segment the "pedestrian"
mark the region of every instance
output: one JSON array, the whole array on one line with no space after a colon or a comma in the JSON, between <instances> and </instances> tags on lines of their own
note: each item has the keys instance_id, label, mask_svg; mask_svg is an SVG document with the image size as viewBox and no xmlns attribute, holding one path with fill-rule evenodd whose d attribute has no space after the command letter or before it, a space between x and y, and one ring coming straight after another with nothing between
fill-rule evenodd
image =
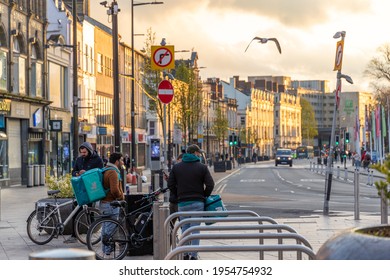
<instances>
[{"instance_id":1,"label":"pedestrian","mask_svg":"<svg viewBox=\"0 0 390 280\"><path fill-rule=\"evenodd\" d=\"M123 182L120 175L120 171L124 163L123 154L114 152L110 155L107 167L113 168L104 172L103 177L103 185L106 190L108 190L106 197L101 200L99 207L102 214L106 215L110 215L114 217L114 218L118 218L120 210L120 207L111 207L110 202L117 200L124 200L124 194L122 184ZM116 225L112 223L104 223L101 232L102 236L102 240L104 240L104 236L110 236L113 230L115 230ZM103 243L102 248L103 252L108 258L114 249L109 245L104 245Z\"/></svg>"},{"instance_id":2,"label":"pedestrian","mask_svg":"<svg viewBox=\"0 0 390 280\"><path fill-rule=\"evenodd\" d=\"M361 165L361 158L359 153L357 152L355 152L354 159L354 164L357 170L358 168L358 171Z\"/></svg>"},{"instance_id":3,"label":"pedestrian","mask_svg":"<svg viewBox=\"0 0 390 280\"><path fill-rule=\"evenodd\" d=\"M188 147L185 154L184 154L181 162L173 166L168 179L168 187L172 193L178 197L178 212L199 211L204 211L204 202L206 198L211 195L215 184L207 165L200 163L200 156L202 152L198 145L193 144ZM189 260L197 260L198 256L197 252L189 252L184 254L184 259ZM184 223L181 229L183 233L190 227L201 225L198 221L193 223ZM196 246L200 244L199 240L194 240L189 243ZM182 220L186 218L192 218L189 216L180 216L179 219ZM196 231L191 234L198 234L200 231Z\"/></svg>"},{"instance_id":4,"label":"pedestrian","mask_svg":"<svg viewBox=\"0 0 390 280\"><path fill-rule=\"evenodd\" d=\"M103 168L104 164L102 159L95 150L94 152L92 145L88 142L85 142L79 146L79 152L80 156L77 158L73 167L72 174L73 178L81 175L87 171L94 168ZM74 243L78 241L73 231L70 237L63 242L66 243ZM73 216L73 223L77 214ZM92 206L92 203L87 206ZM81 208L78 210L80 211L83 209Z\"/></svg>"},{"instance_id":5,"label":"pedestrian","mask_svg":"<svg viewBox=\"0 0 390 280\"><path fill-rule=\"evenodd\" d=\"M172 214L176 212L178 212L178 204L177 195L171 191L170 190L169 197L169 206L170 214ZM180 154L176 159L176 164L180 163L182 160L183 154ZM168 181L169 175L168 176L165 172L164 174L164 178L167 182ZM175 219L172 219L172 224L174 224L176 222L177 218L173 218Z\"/></svg>"},{"instance_id":6,"label":"pedestrian","mask_svg":"<svg viewBox=\"0 0 390 280\"><path fill-rule=\"evenodd\" d=\"M131 162L130 158L128 154L126 154L124 158L124 164L126 168L126 172L129 172L130 167L131 163Z\"/></svg>"}]
</instances>

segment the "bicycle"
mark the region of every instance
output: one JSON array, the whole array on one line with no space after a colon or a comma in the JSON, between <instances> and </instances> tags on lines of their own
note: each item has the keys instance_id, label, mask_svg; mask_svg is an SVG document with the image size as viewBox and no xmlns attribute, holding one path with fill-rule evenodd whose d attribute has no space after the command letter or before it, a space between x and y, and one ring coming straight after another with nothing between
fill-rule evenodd
<instances>
[{"instance_id":1,"label":"bicycle","mask_svg":"<svg viewBox=\"0 0 390 280\"><path fill-rule=\"evenodd\" d=\"M78 212L73 225L73 230L76 237L80 242L86 245L86 234L88 229L91 224L100 214L100 210L96 208L85 205L81 206L77 205L74 209L64 221L62 221L61 214L61 209L68 205L74 204L74 200L70 200L60 204L57 200L57 195L61 190L50 190L46 193L55 199L54 203L48 202L36 202L36 208L29 216L27 220L27 232L30 239L35 243L39 245L43 245L49 243L54 237L58 238L58 236L63 234L65 227ZM78 213L80 207L82 210Z\"/></svg>"},{"instance_id":2,"label":"bicycle","mask_svg":"<svg viewBox=\"0 0 390 280\"><path fill-rule=\"evenodd\" d=\"M147 231L153 218L153 203L158 200L157 198L161 193L165 193L169 188L165 189L159 189L151 193L147 194L142 198L134 203L139 204L142 202L148 202L139 208L127 213L127 202L123 200L110 202L110 205L114 207L120 207L120 213L118 218L113 218L112 215L101 215L100 218L93 222L89 228L87 234L87 245L89 250L94 251L96 255L96 259L114 259L119 260L124 258L131 246L134 248L139 248L143 246L145 242L152 241L153 239L153 233Z\"/></svg>"}]
</instances>

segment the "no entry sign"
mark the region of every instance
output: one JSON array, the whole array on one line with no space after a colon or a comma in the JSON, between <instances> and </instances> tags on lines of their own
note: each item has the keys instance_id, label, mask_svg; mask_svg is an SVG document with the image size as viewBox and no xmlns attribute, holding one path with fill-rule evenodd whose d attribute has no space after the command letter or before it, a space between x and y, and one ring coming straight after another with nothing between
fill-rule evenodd
<instances>
[{"instance_id":1,"label":"no entry sign","mask_svg":"<svg viewBox=\"0 0 390 280\"><path fill-rule=\"evenodd\" d=\"M174 94L174 92L173 85L167 80L162 80L158 86L158 97L162 103L167 104L171 102L173 98Z\"/></svg>"}]
</instances>

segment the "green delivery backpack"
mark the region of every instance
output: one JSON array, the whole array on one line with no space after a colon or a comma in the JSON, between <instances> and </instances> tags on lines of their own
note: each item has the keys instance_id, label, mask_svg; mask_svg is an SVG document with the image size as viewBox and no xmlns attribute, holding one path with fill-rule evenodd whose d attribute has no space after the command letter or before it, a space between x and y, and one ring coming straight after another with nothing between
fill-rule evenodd
<instances>
[{"instance_id":1,"label":"green delivery backpack","mask_svg":"<svg viewBox=\"0 0 390 280\"><path fill-rule=\"evenodd\" d=\"M81 175L77 177L72 177L71 182L72 186L78 205L83 205L97 201L103 199L106 195L109 190L104 188L103 183L103 173L108 170L113 170L117 171L120 180L120 174L116 168L110 167L105 168L95 168L87 171Z\"/></svg>"}]
</instances>

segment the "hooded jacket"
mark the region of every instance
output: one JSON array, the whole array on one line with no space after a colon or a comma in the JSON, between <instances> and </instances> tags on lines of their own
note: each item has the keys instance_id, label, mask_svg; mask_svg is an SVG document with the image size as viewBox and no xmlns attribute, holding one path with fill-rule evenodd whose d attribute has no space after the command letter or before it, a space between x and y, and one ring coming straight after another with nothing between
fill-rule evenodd
<instances>
[{"instance_id":1,"label":"hooded jacket","mask_svg":"<svg viewBox=\"0 0 390 280\"><path fill-rule=\"evenodd\" d=\"M170 173L168 180L168 187L173 194L177 194L178 202L191 201L204 201L205 198L211 195L215 184L207 165L200 163L200 159L196 155L187 153L183 155L182 162L174 165Z\"/></svg>"},{"instance_id":2,"label":"hooded jacket","mask_svg":"<svg viewBox=\"0 0 390 280\"><path fill-rule=\"evenodd\" d=\"M103 161L96 151L94 151L92 145L88 142L84 142L84 143L80 145L79 150L82 148L86 148L88 151L88 156L84 157L80 156L76 159L72 172L72 176L78 176L77 173L81 170L87 170L85 171L95 168L103 168L104 164L103 165Z\"/></svg>"}]
</instances>

